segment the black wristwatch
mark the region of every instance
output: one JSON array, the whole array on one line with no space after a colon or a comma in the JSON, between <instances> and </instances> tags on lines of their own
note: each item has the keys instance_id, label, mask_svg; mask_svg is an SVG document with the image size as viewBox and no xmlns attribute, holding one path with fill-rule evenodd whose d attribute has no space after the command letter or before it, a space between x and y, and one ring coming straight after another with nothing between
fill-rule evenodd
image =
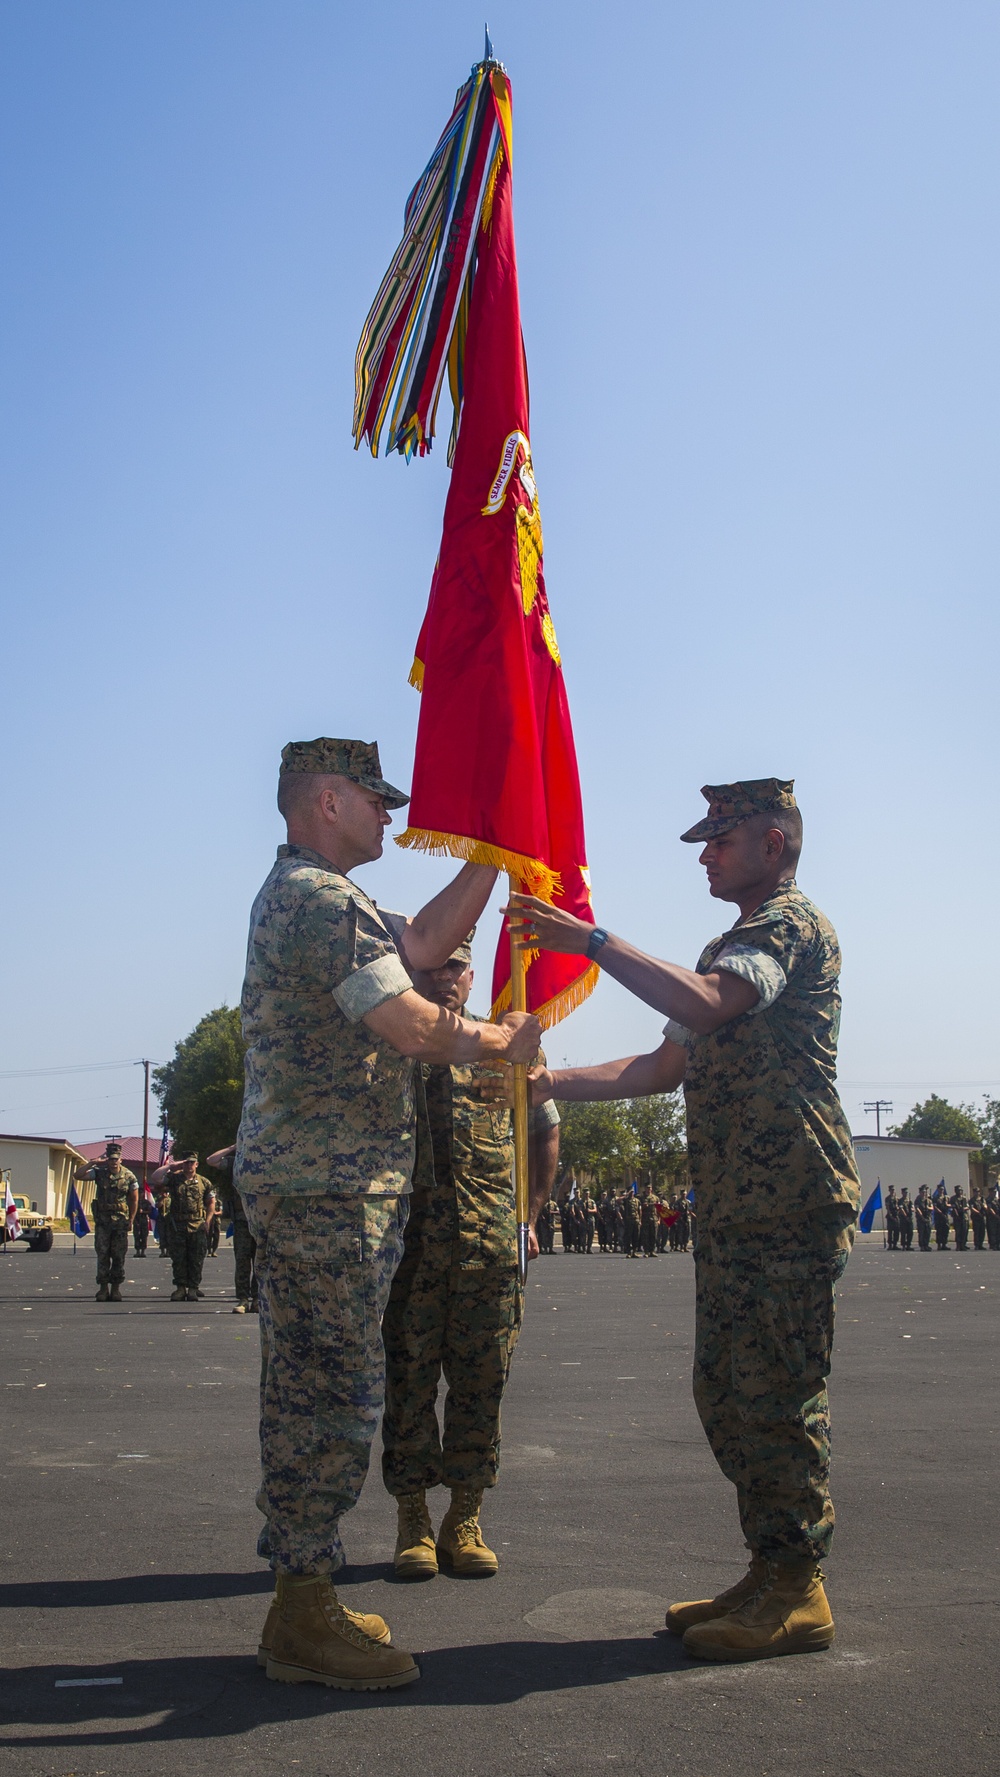
<instances>
[{"instance_id":1,"label":"black wristwatch","mask_svg":"<svg viewBox=\"0 0 1000 1777\"><path fill-rule=\"evenodd\" d=\"M596 959L601 948L607 943L609 935L607 930L596 925L587 943L586 954L592 961Z\"/></svg>"}]
</instances>

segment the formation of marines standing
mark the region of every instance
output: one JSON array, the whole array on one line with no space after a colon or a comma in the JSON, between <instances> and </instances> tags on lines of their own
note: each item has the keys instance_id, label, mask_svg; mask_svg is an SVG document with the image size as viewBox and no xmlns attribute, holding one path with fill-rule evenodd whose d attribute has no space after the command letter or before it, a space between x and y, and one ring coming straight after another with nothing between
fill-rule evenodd
<instances>
[{"instance_id":1,"label":"formation of marines standing","mask_svg":"<svg viewBox=\"0 0 1000 1777\"><path fill-rule=\"evenodd\" d=\"M956 1251L969 1251L969 1236L971 1231L974 1250L1000 1250L1000 1183L993 1181L984 1192L979 1186L972 1186L968 1198L960 1184L949 1197L943 1180L932 1194L927 1184L920 1186L915 1202L911 1202L905 1188L896 1196L894 1187L889 1187L884 1206L886 1242L889 1250L911 1250L915 1226L919 1250L930 1251L932 1231L938 1251L948 1251L950 1232L954 1231Z\"/></svg>"},{"instance_id":2,"label":"formation of marines standing","mask_svg":"<svg viewBox=\"0 0 1000 1777\"><path fill-rule=\"evenodd\" d=\"M543 1205L538 1222L539 1250L544 1254L553 1254L555 1225L560 1225L564 1253L592 1254L595 1238L601 1254L621 1254L630 1258L688 1250L696 1223L695 1209L687 1194L678 1190L666 1202L647 1186L636 1191L630 1188L617 1193L604 1189L596 1201L588 1192L567 1197L560 1204L553 1200Z\"/></svg>"}]
</instances>

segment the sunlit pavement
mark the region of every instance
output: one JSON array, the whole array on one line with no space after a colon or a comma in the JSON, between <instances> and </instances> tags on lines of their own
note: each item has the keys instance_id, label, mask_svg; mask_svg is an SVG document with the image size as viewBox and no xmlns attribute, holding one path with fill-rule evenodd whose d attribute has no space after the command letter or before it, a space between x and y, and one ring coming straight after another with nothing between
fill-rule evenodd
<instances>
[{"instance_id":1,"label":"sunlit pavement","mask_svg":"<svg viewBox=\"0 0 1000 1777\"><path fill-rule=\"evenodd\" d=\"M206 1264L206 1301L171 1305L169 1267L155 1255L128 1264L123 1306L95 1304L92 1250L0 1257L5 1570L0 1774L11 1777L248 1772L426 1777L621 1771L701 1777L979 1776L997 1767L998 1485L1000 1254L889 1254L870 1241L856 1252L841 1291L833 1394L838 1535L828 1582L839 1634L829 1653L740 1666L700 1667L659 1630L670 1598L705 1595L731 1582L743 1566L731 1493L712 1463L690 1400L693 1271L689 1255L644 1260L558 1255L532 1265L526 1320L505 1409L503 1477L484 1511L484 1527L503 1564L495 1581L396 1584L389 1566L395 1521L375 1463L360 1506L346 1525L345 1602L384 1613L399 1644L418 1652L423 1678L409 1690L366 1697L269 1683L253 1659L271 1586L255 1554L255 1397L259 1366L257 1320L232 1314L232 1254Z\"/></svg>"}]
</instances>

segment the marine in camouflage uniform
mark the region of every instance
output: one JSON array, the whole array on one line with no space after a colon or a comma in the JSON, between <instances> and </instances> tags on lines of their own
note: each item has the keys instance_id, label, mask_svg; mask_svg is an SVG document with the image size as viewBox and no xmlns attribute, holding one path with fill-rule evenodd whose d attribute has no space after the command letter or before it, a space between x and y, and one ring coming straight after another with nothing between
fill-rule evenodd
<instances>
[{"instance_id":1,"label":"marine in camouflage uniform","mask_svg":"<svg viewBox=\"0 0 1000 1777\"><path fill-rule=\"evenodd\" d=\"M968 1240L970 1224L970 1207L969 1200L959 1185L950 1199L950 1211L955 1234L956 1251L963 1252L968 1251Z\"/></svg>"},{"instance_id":2,"label":"marine in camouflage uniform","mask_svg":"<svg viewBox=\"0 0 1000 1777\"><path fill-rule=\"evenodd\" d=\"M415 1071L418 1109L415 1165L403 1257L392 1285L383 1324L386 1364L382 1473L386 1490L400 1502L396 1570L404 1577L427 1577L437 1571L439 1557L464 1574L495 1574L498 1558L485 1545L477 1524L483 1491L495 1485L499 1468L501 1403L521 1322L524 1298L517 1265L511 1111L484 1093L497 1083L497 1071L471 1065L423 1065ZM552 1189L558 1153L558 1113L550 1104L530 1112L530 1211L532 1222ZM471 949L465 942L440 970L415 973L414 986L429 999L462 1014L472 988ZM436 1548L424 1494L437 1485L452 1490L452 1504ZM442 1436L435 1407L442 1375L446 1384Z\"/></svg>"},{"instance_id":3,"label":"marine in camouflage uniform","mask_svg":"<svg viewBox=\"0 0 1000 1777\"><path fill-rule=\"evenodd\" d=\"M217 1211L212 1183L197 1172L198 1154L176 1157L152 1174L152 1182L165 1188L164 1209L174 1288L171 1301L197 1301L203 1294L200 1288L209 1239L208 1228Z\"/></svg>"},{"instance_id":4,"label":"marine in camouflage uniform","mask_svg":"<svg viewBox=\"0 0 1000 1777\"><path fill-rule=\"evenodd\" d=\"M943 1179L931 1194L934 1233L937 1251L948 1251L951 1222L949 1201Z\"/></svg>"},{"instance_id":5,"label":"marine in camouflage uniform","mask_svg":"<svg viewBox=\"0 0 1000 1777\"><path fill-rule=\"evenodd\" d=\"M236 1149L235 1142L230 1147L218 1150L208 1157L208 1164L223 1174L224 1182L220 1192L223 1212L232 1223L234 1262L234 1287L236 1298L234 1313L258 1313L258 1288L254 1262L256 1251L256 1243L252 1235L240 1195L233 1181L233 1168Z\"/></svg>"},{"instance_id":6,"label":"marine in camouflage uniform","mask_svg":"<svg viewBox=\"0 0 1000 1777\"><path fill-rule=\"evenodd\" d=\"M836 1089L840 954L833 927L794 882L802 829L790 782L773 779L704 788L710 814L681 837L706 844L701 856L713 895L741 905L738 924L705 947L694 974L640 954L598 929L590 934L560 912L523 900L527 940L558 949L585 949L638 996L672 1014L657 1054L551 1076L537 1088L572 1098L625 1096L685 1086L690 1174L697 1202L694 1398L716 1460L735 1488L751 1565L746 1578L724 1595L671 1607L666 1623L700 1657L725 1660L826 1647L834 1634L818 1564L830 1548L834 1519L829 1489L830 1429L827 1387L833 1341L834 1287L850 1255L861 1193L850 1134Z\"/></svg>"},{"instance_id":7,"label":"marine in camouflage uniform","mask_svg":"<svg viewBox=\"0 0 1000 1777\"><path fill-rule=\"evenodd\" d=\"M339 1524L360 1494L382 1402L384 1363L380 1323L402 1247L414 1153L413 1056L430 1051L437 1059L524 1058L538 1042L538 1021L513 1013L487 1032L429 1009L412 990L406 957L435 966L473 925L495 883L495 872L467 865L414 922L383 914L347 873L380 856L389 813L408 799L383 779L375 745L322 738L284 748L277 801L290 833L252 908L242 1002L246 1086L233 1175L255 1240L262 1342L260 1508L266 1520L258 1547L279 1578L258 1654L271 1678L374 1690L409 1682L419 1675L410 1655L384 1644L389 1634L381 1618L347 1612L328 1579L344 1560Z\"/></svg>"},{"instance_id":8,"label":"marine in camouflage uniform","mask_svg":"<svg viewBox=\"0 0 1000 1777\"><path fill-rule=\"evenodd\" d=\"M121 1164L121 1144L107 1143L104 1161L76 1167L74 1178L95 1180L95 1189L91 1209L93 1219L98 1291L96 1297L98 1301L121 1301L120 1285L123 1280L129 1239L138 1204L138 1184L135 1175Z\"/></svg>"},{"instance_id":9,"label":"marine in camouflage uniform","mask_svg":"<svg viewBox=\"0 0 1000 1777\"><path fill-rule=\"evenodd\" d=\"M931 1200L929 1187L925 1184L919 1188L914 1204L914 1210L919 1251L929 1251L933 1218L933 1205Z\"/></svg>"},{"instance_id":10,"label":"marine in camouflage uniform","mask_svg":"<svg viewBox=\"0 0 1000 1777\"><path fill-rule=\"evenodd\" d=\"M904 1187L901 1191L898 1207L898 1218L900 1242L902 1250L911 1251L914 1229L914 1214L913 1203L909 1197L908 1190Z\"/></svg>"}]
</instances>

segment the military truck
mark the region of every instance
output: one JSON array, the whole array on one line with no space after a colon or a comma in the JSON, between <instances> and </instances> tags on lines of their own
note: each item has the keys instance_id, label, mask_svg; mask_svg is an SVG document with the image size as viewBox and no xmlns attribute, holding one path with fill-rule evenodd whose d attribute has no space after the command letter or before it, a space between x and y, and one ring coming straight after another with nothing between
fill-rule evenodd
<instances>
[{"instance_id":1,"label":"military truck","mask_svg":"<svg viewBox=\"0 0 1000 1777\"><path fill-rule=\"evenodd\" d=\"M36 1207L30 1204L26 1197L14 1193L14 1198L20 1230L20 1238L26 1240L31 1251L46 1252L52 1248L54 1236L51 1218L38 1212ZM6 1240L6 1229L3 1236Z\"/></svg>"}]
</instances>

